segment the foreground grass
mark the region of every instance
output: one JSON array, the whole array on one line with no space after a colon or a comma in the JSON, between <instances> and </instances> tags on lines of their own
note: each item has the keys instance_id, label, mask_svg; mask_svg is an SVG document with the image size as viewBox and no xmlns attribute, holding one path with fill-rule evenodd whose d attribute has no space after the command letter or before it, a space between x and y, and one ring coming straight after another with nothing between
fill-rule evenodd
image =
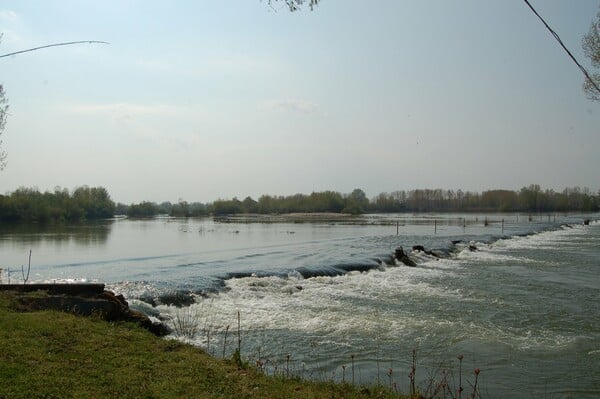
<instances>
[{"instance_id":1,"label":"foreground grass","mask_svg":"<svg viewBox=\"0 0 600 399\"><path fill-rule=\"evenodd\" d=\"M324 383L269 377L251 368L240 368L232 362L212 358L200 349L173 341L158 338L137 326L126 323L109 323L96 318L89 318L53 311L31 312L17 312L14 307L15 297L6 293L0 293L0 398L97 398L101 397L142 398L399 398L383 388L362 389L345 384Z\"/></svg>"}]
</instances>

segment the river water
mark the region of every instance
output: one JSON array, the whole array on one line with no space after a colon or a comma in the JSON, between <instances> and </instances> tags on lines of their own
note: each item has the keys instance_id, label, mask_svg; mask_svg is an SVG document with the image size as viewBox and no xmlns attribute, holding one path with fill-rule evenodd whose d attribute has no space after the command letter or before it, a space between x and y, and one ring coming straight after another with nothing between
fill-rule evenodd
<instances>
[{"instance_id":1,"label":"river water","mask_svg":"<svg viewBox=\"0 0 600 399\"><path fill-rule=\"evenodd\" d=\"M97 224L58 227L24 226L18 227L0 226L0 262L2 282L22 282L21 264L27 269L29 250L32 255L30 281L99 281L128 298L130 305L166 322L197 326L196 335L177 337L207 349L216 356L231 356L240 341L242 357L272 373L294 374L308 378L385 384L408 392L413 350L416 354L416 383L422 390L439 388L443 379L454 392L461 381L467 396L471 395L475 367L481 370L477 386L482 397L600 398L600 230L599 215L436 215L370 215L358 218L309 222L250 223L246 220L187 219L113 220ZM407 267L390 256L401 245L418 266ZM410 249L419 244L431 253ZM581 222L587 218L593 219L588 227Z\"/></svg>"}]
</instances>

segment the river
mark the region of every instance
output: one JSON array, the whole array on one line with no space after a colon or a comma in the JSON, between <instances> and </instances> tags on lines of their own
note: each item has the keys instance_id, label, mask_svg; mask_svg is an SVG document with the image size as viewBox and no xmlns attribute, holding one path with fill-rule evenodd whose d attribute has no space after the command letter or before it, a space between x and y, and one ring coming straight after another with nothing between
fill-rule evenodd
<instances>
[{"instance_id":1,"label":"river","mask_svg":"<svg viewBox=\"0 0 600 399\"><path fill-rule=\"evenodd\" d=\"M417 215L398 214L312 221L292 220L264 223L236 218L227 220L158 218L151 220L116 219L100 223L58 227L30 226L0 226L0 262L2 282L23 282L21 264L26 271L31 249L30 282L100 281L127 298L132 306L171 324L178 319L197 326L196 335L176 337L203 347L216 356L230 356L238 345L238 314L242 357L272 373L294 374L309 378L384 384L408 392L413 350L416 355L416 383L423 390L441 388L443 380L455 392L461 379L467 397L471 394L475 368L481 369L477 385L483 397L542 398L600 398L600 232L599 215L445 214ZM418 266L408 268L390 256L401 245ZM432 253L410 249L419 244ZM581 222L588 218L593 220L587 227Z\"/></svg>"}]
</instances>

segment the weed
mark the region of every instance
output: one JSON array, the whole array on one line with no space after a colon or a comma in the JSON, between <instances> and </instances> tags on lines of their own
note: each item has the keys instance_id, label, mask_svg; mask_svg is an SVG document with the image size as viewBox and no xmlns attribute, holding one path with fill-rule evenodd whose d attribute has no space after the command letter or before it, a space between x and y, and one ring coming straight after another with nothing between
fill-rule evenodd
<instances>
[{"instance_id":1,"label":"weed","mask_svg":"<svg viewBox=\"0 0 600 399\"><path fill-rule=\"evenodd\" d=\"M238 356L241 356L241 341L242 343L241 334L241 322L240 313L241 312L237 311L237 327L238 339L238 343L237 352Z\"/></svg>"},{"instance_id":2,"label":"weed","mask_svg":"<svg viewBox=\"0 0 600 399\"><path fill-rule=\"evenodd\" d=\"M416 388L415 384L416 376L416 359L417 349L413 347L412 354L412 361L411 372L409 373L410 387L410 393L411 397L416 395Z\"/></svg>"},{"instance_id":3,"label":"weed","mask_svg":"<svg viewBox=\"0 0 600 399\"><path fill-rule=\"evenodd\" d=\"M231 326L227 325L225 330L224 339L223 345L222 358L225 358L225 355L227 343L228 332L230 327Z\"/></svg>"},{"instance_id":4,"label":"weed","mask_svg":"<svg viewBox=\"0 0 600 399\"><path fill-rule=\"evenodd\" d=\"M352 375L352 385L355 385L355 364L354 362L355 356L353 353L351 356Z\"/></svg>"},{"instance_id":5,"label":"weed","mask_svg":"<svg viewBox=\"0 0 600 399\"><path fill-rule=\"evenodd\" d=\"M240 352L237 348L232 357L232 359L235 365L237 365L238 368L245 368L245 364L242 360Z\"/></svg>"},{"instance_id":6,"label":"weed","mask_svg":"<svg viewBox=\"0 0 600 399\"><path fill-rule=\"evenodd\" d=\"M474 371L475 377L475 381L473 387L472 395L471 398L474 399L475 399L477 392L478 394L477 387L478 381L478 377L480 373L480 369L479 368L475 368Z\"/></svg>"},{"instance_id":7,"label":"weed","mask_svg":"<svg viewBox=\"0 0 600 399\"><path fill-rule=\"evenodd\" d=\"M459 355L458 357L459 363L459 385L457 394L458 398L459 399L461 399L461 395L463 390L462 383L462 365L463 355Z\"/></svg>"},{"instance_id":8,"label":"weed","mask_svg":"<svg viewBox=\"0 0 600 399\"><path fill-rule=\"evenodd\" d=\"M24 267L23 264L21 268L23 280L23 284L25 284L28 282L30 273L31 265L31 259L32 251L31 248L29 252L29 256L27 272L25 275Z\"/></svg>"},{"instance_id":9,"label":"weed","mask_svg":"<svg viewBox=\"0 0 600 399\"><path fill-rule=\"evenodd\" d=\"M177 337L191 339L195 338L199 331L199 324L201 315L197 308L191 307L187 307L183 308L177 308L172 322L173 331Z\"/></svg>"}]
</instances>

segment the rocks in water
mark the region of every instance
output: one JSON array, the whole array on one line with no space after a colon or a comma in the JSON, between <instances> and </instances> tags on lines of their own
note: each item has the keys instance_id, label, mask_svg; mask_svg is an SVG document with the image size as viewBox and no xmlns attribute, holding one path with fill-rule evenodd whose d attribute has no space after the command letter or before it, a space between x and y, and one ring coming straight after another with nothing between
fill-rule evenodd
<instances>
[{"instance_id":1,"label":"rocks in water","mask_svg":"<svg viewBox=\"0 0 600 399\"><path fill-rule=\"evenodd\" d=\"M390 254L389 256L386 256L382 258L372 258L373 261L377 262L377 264L381 267L383 267L389 265L394 265L394 254Z\"/></svg>"},{"instance_id":2,"label":"rocks in water","mask_svg":"<svg viewBox=\"0 0 600 399\"><path fill-rule=\"evenodd\" d=\"M406 254L404 251L402 246L395 248L395 252L394 254L396 259L399 259L406 256Z\"/></svg>"},{"instance_id":3,"label":"rocks in water","mask_svg":"<svg viewBox=\"0 0 600 399\"><path fill-rule=\"evenodd\" d=\"M397 247L394 254L396 259L404 264L404 265L414 267L416 266L416 263L411 259L408 256L404 251L402 247L400 246L401 247Z\"/></svg>"},{"instance_id":4,"label":"rocks in water","mask_svg":"<svg viewBox=\"0 0 600 399\"><path fill-rule=\"evenodd\" d=\"M419 251L431 256L438 258L441 256L432 251L427 250L421 245L414 245L412 248L413 251Z\"/></svg>"},{"instance_id":5,"label":"rocks in water","mask_svg":"<svg viewBox=\"0 0 600 399\"><path fill-rule=\"evenodd\" d=\"M164 305L180 307L189 306L196 303L195 294L189 291L179 290L175 290L164 293L157 298L157 302Z\"/></svg>"},{"instance_id":6,"label":"rocks in water","mask_svg":"<svg viewBox=\"0 0 600 399\"><path fill-rule=\"evenodd\" d=\"M128 301L130 309L141 312L141 313L145 314L150 317L153 317L157 319L161 317L161 314L159 310L148 303L138 299L131 299Z\"/></svg>"},{"instance_id":7,"label":"rocks in water","mask_svg":"<svg viewBox=\"0 0 600 399\"><path fill-rule=\"evenodd\" d=\"M477 251L478 249L475 244L471 241L472 242L469 242L466 248L467 249L472 252ZM460 244L464 242L463 240L453 240L452 243L454 245ZM434 255L435 257L435 254Z\"/></svg>"},{"instance_id":8,"label":"rocks in water","mask_svg":"<svg viewBox=\"0 0 600 399\"><path fill-rule=\"evenodd\" d=\"M586 219L583 221L583 225L587 225L586 226L590 224L590 219Z\"/></svg>"}]
</instances>

